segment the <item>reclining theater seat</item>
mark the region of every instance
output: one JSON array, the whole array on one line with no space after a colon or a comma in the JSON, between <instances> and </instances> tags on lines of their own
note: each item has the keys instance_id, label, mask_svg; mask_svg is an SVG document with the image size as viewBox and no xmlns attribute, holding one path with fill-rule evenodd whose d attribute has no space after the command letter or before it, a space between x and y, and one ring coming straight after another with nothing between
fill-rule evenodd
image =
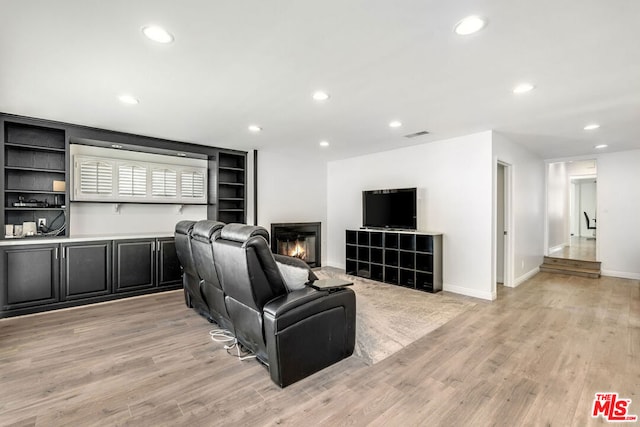
<instances>
[{"instance_id":1,"label":"reclining theater seat","mask_svg":"<svg viewBox=\"0 0 640 427\"><path fill-rule=\"evenodd\" d=\"M319 291L307 286L302 289L288 292L268 243L268 233L264 228L239 224L229 224L223 227L219 238L213 241L214 258L219 279L225 294L226 305L238 341L254 353L260 361L268 365L272 380L281 387L287 386L351 355L355 344L355 294L351 289L342 288L331 291Z\"/></svg>"},{"instance_id":2,"label":"reclining theater seat","mask_svg":"<svg viewBox=\"0 0 640 427\"><path fill-rule=\"evenodd\" d=\"M187 306L193 308L203 316L210 318L209 309L203 297L200 289L201 279L196 269L191 246L191 234L196 221L183 220L177 223L175 229L175 243L177 256L183 268L183 285L185 296L185 301Z\"/></svg>"},{"instance_id":3,"label":"reclining theater seat","mask_svg":"<svg viewBox=\"0 0 640 427\"><path fill-rule=\"evenodd\" d=\"M233 331L232 325L226 309L224 295L216 270L212 248L212 243L219 235L225 223L209 220L198 221L193 227L191 245L196 270L203 281L200 286L201 292L208 307L210 316L220 327Z\"/></svg>"}]
</instances>

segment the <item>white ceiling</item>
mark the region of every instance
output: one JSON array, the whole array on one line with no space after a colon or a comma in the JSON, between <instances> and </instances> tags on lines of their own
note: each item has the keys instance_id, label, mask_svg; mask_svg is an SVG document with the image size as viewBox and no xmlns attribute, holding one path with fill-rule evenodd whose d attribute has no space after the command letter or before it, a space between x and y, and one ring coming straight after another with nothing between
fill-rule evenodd
<instances>
[{"instance_id":1,"label":"white ceiling","mask_svg":"<svg viewBox=\"0 0 640 427\"><path fill-rule=\"evenodd\" d=\"M501 131L545 158L591 155L597 143L609 143L608 152L640 148L640 40L638 36L639 0L467 0L326 0L313 2L301 0L180 0L0 0L0 111L196 143L240 149L272 147L303 150L327 158L339 158L437 140L490 129ZM453 24L471 13L487 17L490 23L482 32L465 37L454 34ZM141 26L151 23L164 25L175 37L174 44L157 45L142 36ZM517 96L511 93L514 84L529 80L537 86L533 93ZM141 99L138 106L121 105L116 96L128 92ZM321 105L310 98L315 89L325 89L332 97ZM410 139L402 136L427 129L431 135ZM247 132L249 123L264 127L260 135ZM582 128L593 121L603 125L590 133ZM404 122L402 128L390 129L387 124L394 119ZM317 146L323 138L332 143L327 149Z\"/></svg>"}]
</instances>

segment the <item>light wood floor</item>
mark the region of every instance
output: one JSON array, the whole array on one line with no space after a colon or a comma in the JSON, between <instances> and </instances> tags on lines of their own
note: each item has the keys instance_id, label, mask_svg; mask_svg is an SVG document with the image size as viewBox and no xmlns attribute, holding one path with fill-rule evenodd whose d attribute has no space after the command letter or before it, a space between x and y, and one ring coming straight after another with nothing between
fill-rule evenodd
<instances>
[{"instance_id":1,"label":"light wood floor","mask_svg":"<svg viewBox=\"0 0 640 427\"><path fill-rule=\"evenodd\" d=\"M570 241L570 245L551 253L550 256L557 258L591 261L597 261L596 256L596 239L588 239L584 237L572 236Z\"/></svg>"},{"instance_id":2,"label":"light wood floor","mask_svg":"<svg viewBox=\"0 0 640 427\"><path fill-rule=\"evenodd\" d=\"M394 355L369 368L354 356L283 390L271 383L267 371L255 361L241 362L229 356L220 344L210 342L208 322L184 306L182 292L170 292L105 304L0 321L0 425L80 426L97 425L302 425L453 426L526 425L581 426L605 423L589 417L595 392L612 391L632 400L631 413L640 415L640 282L613 278L586 279L541 273L515 289L499 289L499 300L481 303Z\"/></svg>"}]
</instances>

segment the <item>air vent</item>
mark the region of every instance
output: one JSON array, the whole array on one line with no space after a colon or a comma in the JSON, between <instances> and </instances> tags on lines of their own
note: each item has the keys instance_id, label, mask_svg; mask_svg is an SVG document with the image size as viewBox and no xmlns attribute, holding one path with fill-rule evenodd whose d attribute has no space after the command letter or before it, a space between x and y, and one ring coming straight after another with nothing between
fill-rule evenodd
<instances>
[{"instance_id":1,"label":"air vent","mask_svg":"<svg viewBox=\"0 0 640 427\"><path fill-rule=\"evenodd\" d=\"M429 132L427 131L420 131L414 133L405 135L406 138L413 138L429 134Z\"/></svg>"}]
</instances>

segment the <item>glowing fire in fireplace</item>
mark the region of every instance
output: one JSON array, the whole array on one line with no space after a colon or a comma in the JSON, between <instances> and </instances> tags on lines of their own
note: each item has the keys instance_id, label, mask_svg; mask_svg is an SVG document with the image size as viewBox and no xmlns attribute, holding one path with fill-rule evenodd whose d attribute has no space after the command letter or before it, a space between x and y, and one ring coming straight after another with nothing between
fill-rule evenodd
<instances>
[{"instance_id":1,"label":"glowing fire in fireplace","mask_svg":"<svg viewBox=\"0 0 640 427\"><path fill-rule=\"evenodd\" d=\"M291 250L290 248L288 256L299 258L303 260L307 259L306 258L306 253L305 248L299 243L301 242L297 240L295 241L295 245Z\"/></svg>"}]
</instances>

